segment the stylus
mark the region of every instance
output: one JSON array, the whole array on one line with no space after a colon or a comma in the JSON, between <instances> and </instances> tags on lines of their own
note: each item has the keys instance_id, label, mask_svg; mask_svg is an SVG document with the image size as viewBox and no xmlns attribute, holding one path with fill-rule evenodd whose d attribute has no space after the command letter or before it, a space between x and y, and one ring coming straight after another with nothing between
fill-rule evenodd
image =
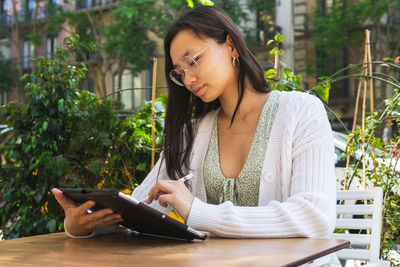
<instances>
[{"instance_id":1,"label":"stylus","mask_svg":"<svg viewBox=\"0 0 400 267\"><path fill-rule=\"evenodd\" d=\"M180 182L184 182L193 178L194 177L192 173L189 173L189 174L177 180Z\"/></svg>"},{"instance_id":2,"label":"stylus","mask_svg":"<svg viewBox=\"0 0 400 267\"><path fill-rule=\"evenodd\" d=\"M181 179L176 180L179 182L184 182L193 178L194 177L192 173L189 173L189 174L185 176L180 178ZM148 195L146 198L141 201L139 201L145 203L147 201L148 197Z\"/></svg>"}]
</instances>

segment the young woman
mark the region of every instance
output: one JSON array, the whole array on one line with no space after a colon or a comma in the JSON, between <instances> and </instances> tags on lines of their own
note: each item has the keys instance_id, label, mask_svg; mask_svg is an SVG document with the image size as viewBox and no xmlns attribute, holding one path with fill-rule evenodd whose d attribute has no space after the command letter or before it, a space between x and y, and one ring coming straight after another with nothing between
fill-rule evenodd
<instances>
[{"instance_id":1,"label":"young woman","mask_svg":"<svg viewBox=\"0 0 400 267\"><path fill-rule=\"evenodd\" d=\"M176 21L167 34L164 45L166 62L165 67L169 91L165 125L165 137L164 150L157 164L140 186L134 190L133 196L139 200L147 198L147 204L163 212L173 207L191 228L210 232L219 236L239 238L294 237L328 237L333 230L335 222L336 182L334 171L334 153L331 130L323 105L317 98L306 93L270 91L265 80L263 69L248 49L238 28L223 11L214 7L199 7ZM90 201L78 207L55 188L53 193L66 212L65 230L75 236L87 235L102 227L122 221L120 216L107 209L90 213L85 212L95 204ZM190 172L195 176L185 184L176 180Z\"/></svg>"}]
</instances>

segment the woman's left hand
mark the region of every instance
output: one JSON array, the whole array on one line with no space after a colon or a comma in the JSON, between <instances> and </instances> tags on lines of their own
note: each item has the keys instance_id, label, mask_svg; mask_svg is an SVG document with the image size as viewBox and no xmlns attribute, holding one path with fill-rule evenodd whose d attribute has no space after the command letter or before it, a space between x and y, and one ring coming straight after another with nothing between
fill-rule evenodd
<instances>
[{"instance_id":1,"label":"woman's left hand","mask_svg":"<svg viewBox=\"0 0 400 267\"><path fill-rule=\"evenodd\" d=\"M166 180L161 180L156 183L149 192L148 197L146 203L149 204L153 202L153 200L158 200L161 206L166 207L168 206L168 204L172 206L182 218L186 222L188 218L193 200L195 200L191 192L187 188L184 183L180 181Z\"/></svg>"}]
</instances>

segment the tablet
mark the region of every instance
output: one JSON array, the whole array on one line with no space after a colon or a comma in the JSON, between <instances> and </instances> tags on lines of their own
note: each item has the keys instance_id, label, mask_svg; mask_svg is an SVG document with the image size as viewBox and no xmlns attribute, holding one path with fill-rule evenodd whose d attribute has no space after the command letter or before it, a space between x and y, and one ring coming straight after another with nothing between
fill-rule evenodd
<instances>
[{"instance_id":1,"label":"tablet","mask_svg":"<svg viewBox=\"0 0 400 267\"><path fill-rule=\"evenodd\" d=\"M160 212L128 195L122 193L115 189L86 189L60 188L61 191L69 198L75 201L79 205L89 200L93 200L97 203L92 210L96 210L104 208L109 208L122 215L123 220L122 225L141 234L154 235L171 238L190 240L196 239L205 240L207 235L195 230L163 213Z\"/></svg>"}]
</instances>

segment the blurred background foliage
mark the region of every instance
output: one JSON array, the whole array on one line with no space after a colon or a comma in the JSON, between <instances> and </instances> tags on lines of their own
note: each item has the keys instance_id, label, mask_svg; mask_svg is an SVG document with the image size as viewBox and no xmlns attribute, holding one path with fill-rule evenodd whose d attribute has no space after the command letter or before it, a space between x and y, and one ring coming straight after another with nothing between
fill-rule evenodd
<instances>
[{"instance_id":1,"label":"blurred background foliage","mask_svg":"<svg viewBox=\"0 0 400 267\"><path fill-rule=\"evenodd\" d=\"M52 187L116 188L129 194L145 177L150 170L151 140L151 103L146 104L126 116L118 113L122 105L111 98L106 98L106 84L104 78L110 70L111 61L117 59L118 88L121 88L121 81L124 70L129 70L133 76L150 67L150 58L157 53L155 40L148 36L152 34L162 38L175 19L192 8L201 5L214 5L224 9L233 20L242 27L248 45L252 48L254 30L245 26L248 15L237 0L197 1L173 0L160 3L155 0L122 0L108 15L101 10L95 11L71 12L58 5L45 5L45 12L53 15L44 28L45 34L63 29L73 36L66 38L52 59L41 58L33 60L32 72L23 75L23 62L19 59L14 65L5 60L0 61L1 92L17 86L24 96L23 101L14 101L2 107L1 120L8 128L0 137L0 152L2 164L0 171L0 236L7 239L63 230L63 212L50 193ZM100 82L95 94L80 89L80 83L85 77L87 71L86 60L97 63L92 67L97 72ZM160 103L155 110L156 152L160 152L162 141L163 114L166 97L161 95L156 101ZM37 9L42 1L37 0L32 20L32 31L28 36L35 48L41 46L42 39L38 27ZM255 8L264 2L259 0L251 0L248 4L249 8ZM71 27L72 33L64 26L66 21ZM10 72L9 65L17 66Z\"/></svg>"},{"instance_id":2,"label":"blurred background foliage","mask_svg":"<svg viewBox=\"0 0 400 267\"><path fill-rule=\"evenodd\" d=\"M147 103L126 117L117 112L122 108L120 103L106 97L106 84L104 78L111 71L109 67L112 60L117 60L118 88L122 88L121 81L124 70L129 70L133 76L150 67L150 58L159 53L154 38L149 38L149 32L161 39L175 19L191 8L201 5L214 5L224 9L233 20L240 26L250 50L254 51L256 43L272 37L270 32L276 33L274 22L275 1L249 0L246 7L265 19L257 21L257 28L266 30L262 39L253 28L246 25L248 15L240 1L228 0L175 0L167 1L145 0L123 0L103 19L102 9L95 12L69 12L58 6L46 5L47 11L55 14L45 28L46 32L57 31L67 21L75 31L58 51L53 59L38 58L30 74L22 75L21 61L14 70L9 70L10 62L0 59L0 92L19 87L26 92L24 102L13 102L3 107L1 115L9 128L0 137L0 152L2 163L0 170L0 224L3 238L14 238L63 230L63 212L50 193L52 187L116 188L129 194L145 177L150 170L151 138L151 104ZM301 77L278 60L285 53L282 48L283 36L278 34L266 49L278 59L277 68L268 67L265 76L273 89L307 91L318 95L325 103L326 107L337 120L340 116L328 107L331 89L340 81L347 81L363 71L361 65L348 66L349 53L357 54L362 43L365 23L373 21L373 58L382 58L387 55L397 55L399 51L398 25L392 23L400 0L371 1L336 0L330 8L316 9L305 25L309 25L315 35L312 39L316 50L316 64L308 68L310 75L316 75L317 82L313 88L308 87ZM393 191L400 181L399 175L386 165L377 165L375 169L367 172L368 179L385 190L382 258L399 243L400 216L398 211L399 197ZM375 63L375 73L387 71L390 75L376 75L375 79L387 78L395 89L392 97L381 103L378 110L368 119L365 132L356 131L350 135L349 151L353 154L361 139L374 135L387 119L399 117L399 83L387 65L399 69L390 58L390 63L382 61ZM98 73L99 85L94 94L80 88L80 83L85 77L88 66L76 62L87 60L96 63L91 67ZM369 146L390 151L387 156L395 164L399 164L399 136L395 135L385 146L378 138L370 139ZM167 97L160 95L155 113L156 153L162 148L163 114ZM348 167L354 179L360 179L360 164L356 162ZM40 45L40 34L34 30L29 36L35 45ZM381 80L383 88L389 85ZM388 20L383 24L379 23L384 19ZM17 78L23 76L22 82Z\"/></svg>"},{"instance_id":3,"label":"blurred background foliage","mask_svg":"<svg viewBox=\"0 0 400 267\"><path fill-rule=\"evenodd\" d=\"M78 90L79 82L85 77L86 67L83 63L79 65L70 65L66 63L67 56L85 51L95 51L95 46L91 43L82 44L77 37L72 37L65 41L65 48L60 47L54 59L39 58L35 61L36 69L30 74L26 74L23 78L27 92L25 102L13 102L3 108L3 113L7 114L5 121L11 129L7 134L6 140L0 147L0 152L4 165L1 169L0 177L0 191L1 199L0 212L2 228L4 238L13 238L62 230L63 216L60 207L49 192L52 187L115 188L129 192L141 182L150 170L151 132L151 103L146 104L129 117L120 120L115 112L116 102L108 99L101 101L93 94L85 90ZM157 153L162 145L162 109L155 112L156 145ZM165 105L165 96L156 100Z\"/></svg>"}]
</instances>

